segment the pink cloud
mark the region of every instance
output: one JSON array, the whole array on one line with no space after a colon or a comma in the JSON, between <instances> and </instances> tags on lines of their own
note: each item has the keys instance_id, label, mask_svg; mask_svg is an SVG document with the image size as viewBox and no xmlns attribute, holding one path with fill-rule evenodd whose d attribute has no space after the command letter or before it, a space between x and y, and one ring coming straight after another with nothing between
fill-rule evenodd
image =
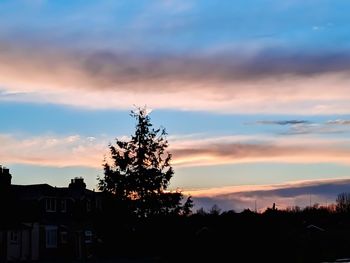
<instances>
[{"instance_id":1,"label":"pink cloud","mask_svg":"<svg viewBox=\"0 0 350 263\"><path fill-rule=\"evenodd\" d=\"M97 141L91 137L82 137L78 135L66 136L45 136L25 138L20 138L10 135L0 135L0 143L2 146L0 150L0 159L5 163L13 163L32 164L46 166L64 167L67 166L77 166L96 167L100 168L107 148L107 143Z\"/></svg>"},{"instance_id":2,"label":"pink cloud","mask_svg":"<svg viewBox=\"0 0 350 263\"><path fill-rule=\"evenodd\" d=\"M191 140L180 138L175 139L169 150L173 155L173 164L175 167L192 166L201 166L225 164L232 164L246 162L272 162L295 163L333 163L350 164L350 148L341 140L325 141L321 139L312 139L308 138L304 139L298 138L287 140L265 139L256 140L252 142L250 136L231 136L233 137L191 139ZM113 138L100 137L94 138L76 135L68 136L45 136L22 138L11 135L0 135L0 142L2 146L0 149L0 159L6 163L27 163L39 165L64 166L77 166L100 167L104 156L108 154L108 144Z\"/></svg>"},{"instance_id":3,"label":"pink cloud","mask_svg":"<svg viewBox=\"0 0 350 263\"><path fill-rule=\"evenodd\" d=\"M146 104L153 108L169 108L187 110L202 110L222 112L255 113L293 113L306 114L349 113L350 107L347 102L350 98L348 72L349 61L346 57L337 64L327 54L316 57L295 58L291 55L286 57L281 61L277 55L257 54L252 57L244 57L244 52L233 51L229 54L194 54L186 56L155 56L109 51L104 52L78 51L59 49L38 49L2 43L0 47L0 85L4 93L1 100L17 100L56 103L91 108L129 108L134 104L142 105ZM272 62L267 65L266 59ZM327 66L319 65L328 62ZM283 67L279 64L283 62Z\"/></svg>"},{"instance_id":4,"label":"pink cloud","mask_svg":"<svg viewBox=\"0 0 350 263\"><path fill-rule=\"evenodd\" d=\"M181 166L197 166L249 162L273 162L296 163L312 163L333 162L337 163L350 164L350 148L342 141L333 140L329 141L325 140L308 138L304 139L299 138L286 140L260 140L254 143L247 141L232 141L232 138L227 137L226 140L220 141L193 141L173 146L174 164Z\"/></svg>"}]
</instances>

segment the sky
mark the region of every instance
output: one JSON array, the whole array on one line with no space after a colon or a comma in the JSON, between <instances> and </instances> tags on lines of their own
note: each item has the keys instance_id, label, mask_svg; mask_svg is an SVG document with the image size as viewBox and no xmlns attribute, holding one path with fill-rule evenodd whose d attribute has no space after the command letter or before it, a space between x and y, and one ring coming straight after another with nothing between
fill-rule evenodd
<instances>
[{"instance_id":1,"label":"sky","mask_svg":"<svg viewBox=\"0 0 350 263\"><path fill-rule=\"evenodd\" d=\"M97 176L103 176L102 162L115 138L126 139L133 133L135 122L128 114L137 106L147 106L151 111L151 119L155 127L166 127L175 170L170 189L180 189L194 197L198 207L209 207L215 203L225 209L255 208L256 199L260 210L277 201L280 207L298 205L303 207L312 203L326 204L334 202L337 194L350 188L350 33L349 0L287 0L283 1L259 0L218 1L212 0L118 0L93 1L1 0L0 8L0 164L10 168L15 184L47 183L58 186L66 186L72 177L83 176L90 189L96 188Z\"/></svg>"}]
</instances>

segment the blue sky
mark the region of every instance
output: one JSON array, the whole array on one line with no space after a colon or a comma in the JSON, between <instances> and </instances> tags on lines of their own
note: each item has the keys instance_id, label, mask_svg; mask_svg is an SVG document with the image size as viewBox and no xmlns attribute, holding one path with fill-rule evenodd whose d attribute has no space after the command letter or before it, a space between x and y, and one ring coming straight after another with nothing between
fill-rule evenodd
<instances>
[{"instance_id":1,"label":"blue sky","mask_svg":"<svg viewBox=\"0 0 350 263\"><path fill-rule=\"evenodd\" d=\"M214 189L220 195L220 188L249 185L271 185L310 180L335 180L349 178L350 166L350 95L349 84L350 54L348 1L291 1L254 0L249 1L177 0L71 1L0 1L0 142L0 163L11 168L14 183L22 184L46 182L55 185L67 185L71 177L83 176L91 189L96 187L96 177L102 174L101 163L107 151L107 146L115 137L126 138L133 132L134 124L128 113L135 107L146 105L152 110L151 117L155 126L163 126L168 130L175 172L171 187L184 189L195 195L198 189ZM298 204L303 202L296 198Z\"/></svg>"}]
</instances>

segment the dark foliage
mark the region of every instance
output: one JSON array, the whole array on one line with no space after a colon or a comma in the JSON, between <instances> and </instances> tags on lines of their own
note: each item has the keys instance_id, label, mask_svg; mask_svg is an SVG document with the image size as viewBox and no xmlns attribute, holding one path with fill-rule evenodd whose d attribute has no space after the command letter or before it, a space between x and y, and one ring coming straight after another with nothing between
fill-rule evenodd
<instances>
[{"instance_id":1,"label":"dark foliage","mask_svg":"<svg viewBox=\"0 0 350 263\"><path fill-rule=\"evenodd\" d=\"M332 209L314 206L303 209L297 211L293 209L285 210L269 209L263 213L258 213L248 210L238 213L231 211L224 212L220 214L214 213L210 210L206 212L202 209L197 213L187 217L171 216L162 216L139 220L131 228L123 227L124 231L116 235L120 243L116 243L115 238L111 243L111 247L115 248L115 257L138 259L140 263L147 259L151 262L306 262L332 262L339 258L350 257L348 246L350 242L350 215L346 213L339 213Z\"/></svg>"},{"instance_id":2,"label":"dark foliage","mask_svg":"<svg viewBox=\"0 0 350 263\"><path fill-rule=\"evenodd\" d=\"M350 211L350 193L341 193L337 196L336 203L336 208L338 212L344 212L349 213Z\"/></svg>"}]
</instances>

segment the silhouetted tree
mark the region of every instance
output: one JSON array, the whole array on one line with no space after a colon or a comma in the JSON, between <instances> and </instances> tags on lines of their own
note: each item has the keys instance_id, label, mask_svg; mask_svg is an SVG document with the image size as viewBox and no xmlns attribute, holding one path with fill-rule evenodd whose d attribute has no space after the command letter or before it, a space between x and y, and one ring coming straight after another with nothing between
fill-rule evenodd
<instances>
[{"instance_id":1,"label":"silhouetted tree","mask_svg":"<svg viewBox=\"0 0 350 263\"><path fill-rule=\"evenodd\" d=\"M192 199L189 197L183 206L181 202L183 198L182 192L167 192L168 185L174 173L173 169L170 164L172 155L166 151L168 144L166 137L167 134L164 128L154 129L150 121L150 118L145 108L140 108L136 111L132 111L131 116L137 120L135 133L129 141L121 140L116 139L116 145L109 145L112 164L105 160L104 167L104 178L99 178L99 189L113 194L117 200L129 203L134 212L140 217L148 217L153 215L170 214L187 214L192 206Z\"/></svg>"},{"instance_id":2,"label":"silhouetted tree","mask_svg":"<svg viewBox=\"0 0 350 263\"><path fill-rule=\"evenodd\" d=\"M227 210L222 212L221 215L224 216L231 216L236 215L236 211L232 209L231 210Z\"/></svg>"},{"instance_id":3,"label":"silhouetted tree","mask_svg":"<svg viewBox=\"0 0 350 263\"><path fill-rule=\"evenodd\" d=\"M197 209L196 214L202 216L204 216L208 214L202 206L201 208Z\"/></svg>"},{"instance_id":4,"label":"silhouetted tree","mask_svg":"<svg viewBox=\"0 0 350 263\"><path fill-rule=\"evenodd\" d=\"M338 194L336 201L336 211L341 212L350 212L350 193L344 193L346 192Z\"/></svg>"},{"instance_id":5,"label":"silhouetted tree","mask_svg":"<svg viewBox=\"0 0 350 263\"><path fill-rule=\"evenodd\" d=\"M211 208L209 212L211 215L219 215L221 214L221 210L218 205L214 204Z\"/></svg>"},{"instance_id":6,"label":"silhouetted tree","mask_svg":"<svg viewBox=\"0 0 350 263\"><path fill-rule=\"evenodd\" d=\"M286 208L286 212L293 213L299 213L303 210L298 206L291 206Z\"/></svg>"},{"instance_id":7,"label":"silhouetted tree","mask_svg":"<svg viewBox=\"0 0 350 263\"><path fill-rule=\"evenodd\" d=\"M182 215L191 215L192 213L193 201L191 197L192 196L189 196L184 204L182 208L182 212L181 210Z\"/></svg>"}]
</instances>

